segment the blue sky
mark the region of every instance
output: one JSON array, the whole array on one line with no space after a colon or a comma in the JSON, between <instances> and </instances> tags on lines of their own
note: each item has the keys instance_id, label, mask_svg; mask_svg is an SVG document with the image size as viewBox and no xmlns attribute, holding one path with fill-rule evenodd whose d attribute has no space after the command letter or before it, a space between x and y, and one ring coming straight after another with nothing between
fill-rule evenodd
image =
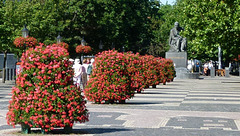
<instances>
[{"instance_id":1,"label":"blue sky","mask_svg":"<svg viewBox=\"0 0 240 136\"><path fill-rule=\"evenodd\" d=\"M167 4L165 3L168 1L168 4L174 5L173 4L176 0L160 0L163 4Z\"/></svg>"}]
</instances>

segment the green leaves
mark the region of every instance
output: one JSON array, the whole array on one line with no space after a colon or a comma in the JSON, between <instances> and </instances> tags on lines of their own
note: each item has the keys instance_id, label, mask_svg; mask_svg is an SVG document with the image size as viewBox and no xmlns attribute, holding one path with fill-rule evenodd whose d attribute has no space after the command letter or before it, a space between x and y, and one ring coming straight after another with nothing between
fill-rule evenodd
<instances>
[{"instance_id":1,"label":"green leaves","mask_svg":"<svg viewBox=\"0 0 240 136\"><path fill-rule=\"evenodd\" d=\"M203 58L208 59L217 60L217 53L218 46L221 46L223 51L224 57L223 55L224 60L229 60L237 57L236 55L240 53L237 49L240 42L237 33L239 33L239 23L236 23L240 16L238 11L239 9L239 1L234 1L234 4L221 1L211 0L213 1L199 0L179 0L176 5L178 8L182 8L183 13L180 17L184 19L185 30L183 34L188 38L188 53L190 58L203 59ZM201 51L207 56L207 58L200 55L191 55L192 52L198 52ZM235 47L234 50L229 47Z\"/></svg>"}]
</instances>

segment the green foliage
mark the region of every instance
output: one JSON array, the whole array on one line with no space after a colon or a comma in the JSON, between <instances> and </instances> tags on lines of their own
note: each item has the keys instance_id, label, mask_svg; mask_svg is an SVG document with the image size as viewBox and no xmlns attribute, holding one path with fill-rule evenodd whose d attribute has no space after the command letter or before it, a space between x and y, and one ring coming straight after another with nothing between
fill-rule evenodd
<instances>
[{"instance_id":1,"label":"green foliage","mask_svg":"<svg viewBox=\"0 0 240 136\"><path fill-rule=\"evenodd\" d=\"M206 0L178 0L177 7L181 8L182 16L180 17L184 18L185 31L184 34L188 39L188 53L190 58L194 58L201 59L203 58L208 59L217 60L217 54L218 46L222 47L223 53L223 58L226 60L230 60L236 58L239 53L240 55L239 45L240 41L239 40L239 35L240 25L239 27L240 18L239 9L240 1L236 0L229 2L217 0L208 1Z\"/></svg>"},{"instance_id":2,"label":"green foliage","mask_svg":"<svg viewBox=\"0 0 240 136\"><path fill-rule=\"evenodd\" d=\"M54 43L59 31L64 41L70 44L69 49L72 56L75 56L75 47L80 44L83 37L94 50L93 53L97 53L100 40L102 40L105 49L111 49L112 42L114 44L116 49L120 51L124 45L126 51L140 52L145 54L151 42L155 45L166 45L164 44L160 44L162 39L158 36L159 25L163 22L161 17L162 13L159 13L159 0L153 0L149 1L141 0L130 0L132 1L124 0L113 1L107 0L73 0L69 1L63 0L47 0L41 1L37 0L25 1L27 0L11 1L10 0L0 4L2 4L0 13L3 18L3 23L0 22L0 30L5 33L1 38L8 47L10 49L16 50L14 52L19 52L16 48L9 46L15 38L20 36L24 24L27 24L27 27L30 31L30 36L38 37L38 41L42 42L48 45Z\"/></svg>"}]
</instances>

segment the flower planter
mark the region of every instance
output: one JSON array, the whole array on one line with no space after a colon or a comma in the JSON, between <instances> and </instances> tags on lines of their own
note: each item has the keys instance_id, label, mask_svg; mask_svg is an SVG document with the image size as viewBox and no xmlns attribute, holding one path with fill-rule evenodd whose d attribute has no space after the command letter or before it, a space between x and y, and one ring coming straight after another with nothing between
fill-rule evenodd
<instances>
[{"instance_id":1,"label":"flower planter","mask_svg":"<svg viewBox=\"0 0 240 136\"><path fill-rule=\"evenodd\" d=\"M21 126L21 133L24 134L30 134L31 132L31 127L29 125L23 124ZM65 126L64 128L64 132L67 134L71 133L72 131L72 127L69 126ZM46 131L43 129L41 129L41 134L46 134Z\"/></svg>"},{"instance_id":2,"label":"flower planter","mask_svg":"<svg viewBox=\"0 0 240 136\"><path fill-rule=\"evenodd\" d=\"M105 100L105 104L113 104L114 102L114 100Z\"/></svg>"},{"instance_id":3,"label":"flower planter","mask_svg":"<svg viewBox=\"0 0 240 136\"><path fill-rule=\"evenodd\" d=\"M43 129L41 129L41 134L46 134L46 131Z\"/></svg>"},{"instance_id":4,"label":"flower planter","mask_svg":"<svg viewBox=\"0 0 240 136\"><path fill-rule=\"evenodd\" d=\"M65 126L64 128L64 132L67 134L71 133L72 131L72 127L68 126Z\"/></svg>"},{"instance_id":5,"label":"flower planter","mask_svg":"<svg viewBox=\"0 0 240 136\"><path fill-rule=\"evenodd\" d=\"M125 104L126 102L126 100L119 100L119 104Z\"/></svg>"},{"instance_id":6,"label":"flower planter","mask_svg":"<svg viewBox=\"0 0 240 136\"><path fill-rule=\"evenodd\" d=\"M25 134L29 134L31 131L31 129L29 125L25 124L21 124L21 133Z\"/></svg>"},{"instance_id":7,"label":"flower planter","mask_svg":"<svg viewBox=\"0 0 240 136\"><path fill-rule=\"evenodd\" d=\"M141 93L141 91L137 91L137 93Z\"/></svg>"},{"instance_id":8,"label":"flower planter","mask_svg":"<svg viewBox=\"0 0 240 136\"><path fill-rule=\"evenodd\" d=\"M152 85L152 88L156 88L156 85Z\"/></svg>"}]
</instances>

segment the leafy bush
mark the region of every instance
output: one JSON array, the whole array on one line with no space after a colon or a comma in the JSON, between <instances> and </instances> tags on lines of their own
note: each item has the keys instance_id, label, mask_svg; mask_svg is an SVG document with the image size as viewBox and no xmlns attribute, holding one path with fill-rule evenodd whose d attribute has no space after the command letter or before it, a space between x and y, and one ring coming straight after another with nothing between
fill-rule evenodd
<instances>
[{"instance_id":1,"label":"leafy bush","mask_svg":"<svg viewBox=\"0 0 240 136\"><path fill-rule=\"evenodd\" d=\"M54 127L63 127L68 126L72 127L75 120L76 121L83 122L88 121L88 112L85 106L85 102L84 98L81 94L80 89L73 85L72 79L73 75L72 64L69 60L69 54L67 50L59 46L45 46L41 45L34 48L29 48L26 52L22 54L21 61L21 71L16 80L16 86L12 90L12 97L10 101L9 110L7 114L7 118L8 124L15 126L15 124L27 125L30 127L39 127L47 131L54 129Z\"/></svg>"}]
</instances>

